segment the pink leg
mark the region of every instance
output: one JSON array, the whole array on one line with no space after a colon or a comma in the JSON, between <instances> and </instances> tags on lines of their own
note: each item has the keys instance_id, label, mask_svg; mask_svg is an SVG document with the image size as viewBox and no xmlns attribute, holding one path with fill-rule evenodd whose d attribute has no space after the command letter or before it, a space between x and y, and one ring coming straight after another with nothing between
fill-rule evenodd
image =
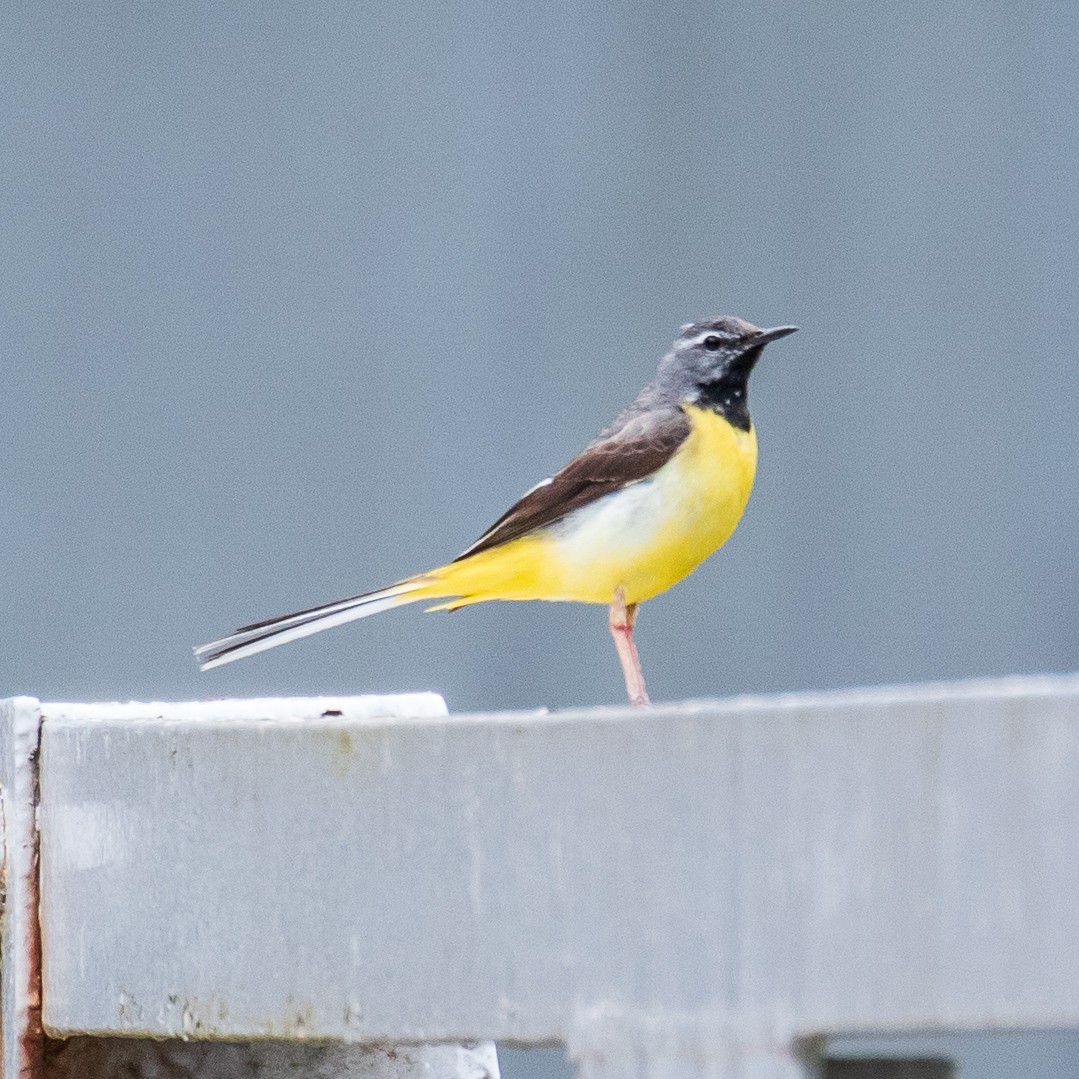
<instances>
[{"instance_id":1,"label":"pink leg","mask_svg":"<svg viewBox=\"0 0 1079 1079\"><path fill-rule=\"evenodd\" d=\"M633 627L637 611L637 604L626 604L624 588L618 588L615 593L609 608L609 626L622 668L630 704L636 706L646 705L650 703L646 690L638 653L633 640Z\"/></svg>"}]
</instances>

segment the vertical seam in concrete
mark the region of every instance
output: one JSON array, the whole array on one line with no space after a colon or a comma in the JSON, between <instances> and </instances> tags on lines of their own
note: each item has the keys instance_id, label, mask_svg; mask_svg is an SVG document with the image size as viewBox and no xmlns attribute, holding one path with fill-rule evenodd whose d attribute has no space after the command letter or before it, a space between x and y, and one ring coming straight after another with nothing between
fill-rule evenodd
<instances>
[{"instance_id":1,"label":"vertical seam in concrete","mask_svg":"<svg viewBox=\"0 0 1079 1079\"><path fill-rule=\"evenodd\" d=\"M0 702L3 721L0 742L2 746L2 808L4 829L2 934L3 986L11 996L3 1001L3 1047L0 1059L4 1079L40 1079L43 1073L41 934L39 882L39 840L37 818L42 715L39 701L24 697Z\"/></svg>"},{"instance_id":2,"label":"vertical seam in concrete","mask_svg":"<svg viewBox=\"0 0 1079 1079\"><path fill-rule=\"evenodd\" d=\"M26 930L26 979L24 985L26 1007L20 1041L20 1079L39 1079L43 1073L44 1041L42 1023L42 949L40 891L40 831L39 827L40 783L40 758L42 717L39 710L32 744L26 760L31 795L28 837L29 857L25 878Z\"/></svg>"}]
</instances>

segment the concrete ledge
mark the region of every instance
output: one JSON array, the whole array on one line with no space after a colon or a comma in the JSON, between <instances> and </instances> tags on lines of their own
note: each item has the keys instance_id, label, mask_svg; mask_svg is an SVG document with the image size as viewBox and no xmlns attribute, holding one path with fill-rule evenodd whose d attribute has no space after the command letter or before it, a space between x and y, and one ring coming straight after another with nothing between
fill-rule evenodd
<instances>
[{"instance_id":1,"label":"concrete ledge","mask_svg":"<svg viewBox=\"0 0 1079 1079\"><path fill-rule=\"evenodd\" d=\"M41 867L46 1031L58 1037L79 1033L226 1038L299 1038L391 1043L491 1039L523 1044L568 1043L582 1075L701 1074L692 1061L711 1061L717 1075L798 1075L797 1039L834 1031L1079 1026L1079 676L1061 676L580 712L451 716L376 713L319 702L218 702L176 706L41 705Z\"/></svg>"}]
</instances>

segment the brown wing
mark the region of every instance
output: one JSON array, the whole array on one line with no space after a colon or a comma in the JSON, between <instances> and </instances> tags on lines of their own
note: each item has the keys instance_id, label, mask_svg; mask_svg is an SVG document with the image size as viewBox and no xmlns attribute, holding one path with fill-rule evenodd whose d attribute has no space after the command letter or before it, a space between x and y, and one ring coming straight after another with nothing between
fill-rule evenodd
<instances>
[{"instance_id":1,"label":"brown wing","mask_svg":"<svg viewBox=\"0 0 1079 1079\"><path fill-rule=\"evenodd\" d=\"M574 510L651 475L670 459L690 432L689 420L679 408L669 408L630 415L610 429L555 475L530 490L454 561L460 560L518 538L532 531L558 522Z\"/></svg>"}]
</instances>

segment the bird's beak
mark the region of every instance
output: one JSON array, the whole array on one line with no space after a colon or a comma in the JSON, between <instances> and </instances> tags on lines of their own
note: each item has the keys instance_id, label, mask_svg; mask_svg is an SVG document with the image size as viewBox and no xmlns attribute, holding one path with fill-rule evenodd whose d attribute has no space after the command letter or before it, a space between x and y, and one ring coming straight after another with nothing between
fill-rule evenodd
<instances>
[{"instance_id":1,"label":"bird's beak","mask_svg":"<svg viewBox=\"0 0 1079 1079\"><path fill-rule=\"evenodd\" d=\"M780 326L775 328L765 329L751 339L753 347L760 345L785 337L797 331L800 328L796 326Z\"/></svg>"}]
</instances>

